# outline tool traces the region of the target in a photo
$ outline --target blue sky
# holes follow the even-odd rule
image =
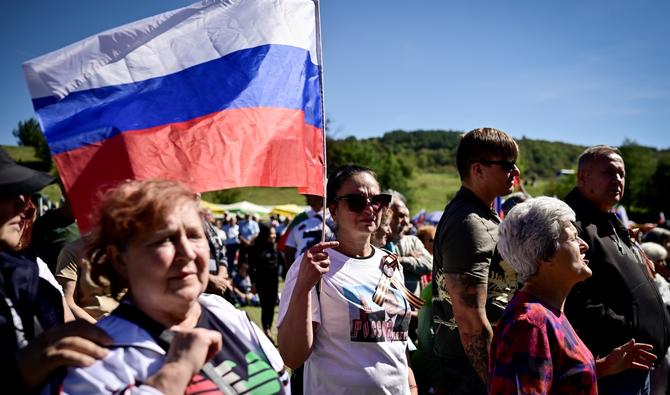
[[[378,136],[390,130],[439,129],[468,130],[483,125],[505,130],[513,136],[590,145],[601,143],[619,145],[627,138],[651,147],[670,148],[670,23],[670,1],[658,0],[477,1],[324,0],[322,6],[326,112],[331,119],[335,137],[355,136],[359,138]],[[0,4],[0,86],[0,144],[15,144],[11,131],[21,121],[34,115],[20,65],[25,61],[104,30],[193,2],[177,0],[114,0],[3,0]]]

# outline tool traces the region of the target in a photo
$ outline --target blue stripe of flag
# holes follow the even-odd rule
[[[264,45],[235,52],[220,58],[197,65],[169,75],[132,83],[73,92],[60,101],[53,97],[33,99],[33,104],[44,128],[52,152],[56,154],[107,139],[128,130],[140,130],[167,124],[182,122],[227,109],[269,107],[304,110],[306,123],[320,128],[322,119],[319,74],[319,66],[312,64],[308,50],[284,45]]]

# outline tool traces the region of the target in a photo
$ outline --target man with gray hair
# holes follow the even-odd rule
[[[652,345],[658,361],[662,360],[670,343],[670,319],[639,249],[631,240],[627,230],[613,212],[613,208],[623,197],[625,182],[625,167],[621,152],[615,148],[603,145],[587,148],[579,158],[577,186],[567,195],[565,201],[576,213],[576,225],[580,237],[590,246],[586,254],[593,276],[575,286],[568,297],[565,310],[567,315],[580,337],[595,355],[605,355],[619,345],[631,338]],[[598,381],[599,392],[605,394],[649,394],[649,372],[629,369],[618,374],[606,377]]]
[[[419,238],[415,236],[407,234],[411,227],[410,220],[410,213],[408,209],[403,195],[393,190],[389,190],[384,192],[392,195],[392,201],[389,208],[391,209],[393,214],[390,223],[391,232],[387,246],[391,251],[398,254],[398,262],[403,268],[406,288],[419,297],[420,292],[420,276],[431,273],[433,269],[433,259],[430,253],[428,252]]]

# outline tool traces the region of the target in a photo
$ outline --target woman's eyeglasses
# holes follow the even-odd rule
[[[392,197],[390,194],[380,194],[367,197],[360,194],[349,194],[335,198],[335,201],[343,200],[347,202],[348,209],[355,213],[360,213],[369,205],[376,211],[384,207],[388,207],[391,201]]]
[[[515,161],[493,160],[482,160],[478,162],[481,163],[485,165],[499,165],[503,170],[507,172],[511,172],[515,168],[516,164]]]

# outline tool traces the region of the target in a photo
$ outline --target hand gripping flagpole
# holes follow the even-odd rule
[[[322,135],[323,145],[323,195],[322,218],[322,227],[321,242],[325,242],[326,230],[327,183],[327,162],[326,139],[326,119],[325,106],[324,83],[323,70],[324,66],[323,59],[321,33],[320,6],[319,0],[313,0],[315,5],[316,37],[316,43],[317,59],[319,66],[320,93],[322,118],[321,122],[323,137]]]

